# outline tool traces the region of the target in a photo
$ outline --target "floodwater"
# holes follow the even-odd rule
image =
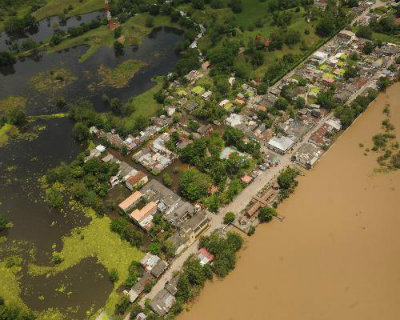
[[[279,213],[287,217],[283,222],[276,221],[259,227],[256,232],[246,243],[245,249],[241,252],[236,269],[225,280],[208,283],[189,311],[181,315],[178,319],[193,320],[203,319],[234,320],[255,319],[294,320],[396,320],[400,319],[400,240],[399,236],[400,220],[400,171],[384,174],[373,173],[378,166],[375,153],[370,152],[368,156],[363,156],[364,148],[372,146],[371,137],[381,131],[380,124],[383,118],[382,109],[388,102],[391,106],[391,122],[395,125],[397,137],[400,137],[400,84],[398,83],[379,96],[323,157],[314,169],[299,180],[299,185],[295,193],[278,208]],[[360,148],[359,143],[363,143],[366,147]]]
[[[71,162],[83,148],[75,143],[72,137],[73,121],[66,118],[36,121],[33,125],[46,127],[35,140],[10,140],[8,145],[0,149],[0,211],[13,223],[13,227],[7,231],[7,241],[0,244],[0,261],[11,255],[17,255],[25,258],[20,280],[21,298],[32,310],[41,311],[50,308],[57,308],[69,319],[84,319],[88,310],[96,311],[104,305],[113,287],[107,275],[106,269],[93,258],[85,259],[75,266],[54,276],[45,276],[33,277],[28,274],[27,269],[28,264],[51,265],[52,246],[61,247],[63,236],[69,234],[74,227],[86,225],[88,221],[82,213],[66,211],[62,213],[51,209],[44,203],[38,180],[48,169],[56,166],[62,162]],[[0,99],[13,95],[27,97],[27,113],[31,115],[52,113],[63,111],[54,106],[54,101],[49,95],[36,92],[28,86],[29,79],[37,73],[60,67],[68,69],[78,80],[57,92],[56,97],[63,96],[69,102],[81,99],[87,99],[93,103],[99,111],[107,111],[101,104],[101,95],[105,93],[124,101],[151,88],[154,84],[150,78],[173,71],[180,56],[174,50],[177,42],[182,39],[182,33],[175,29],[164,27],[155,30],[147,36],[139,47],[126,48],[123,56],[116,57],[112,49],[103,47],[83,63],[78,63],[78,58],[88,48],[78,47],[62,52],[48,55],[44,54],[17,62],[12,69],[0,70]],[[128,59],[140,59],[147,64],[131,80],[126,88],[116,89],[97,85],[99,81],[97,71],[100,63],[111,68]]]
[[[36,42],[40,42],[45,40],[51,37],[56,30],[61,30],[66,31],[70,27],[74,27],[78,26],[82,23],[88,23],[95,19],[100,19],[104,17],[104,11],[95,11],[89,13],[78,16],[71,17],[65,21],[66,22],[62,24],[58,16],[49,17],[38,22],[36,27],[31,30],[23,37],[15,39],[11,39],[5,32],[0,33],[0,51],[7,50],[9,49],[12,42],[10,41],[16,41],[19,45],[23,39],[30,38]]]
[[[118,97],[123,103],[131,97],[146,91],[155,85],[151,79],[156,76],[163,75],[173,71],[180,56],[175,51],[176,44],[182,39],[183,35],[179,30],[167,27],[161,27],[153,30],[143,41],[139,47],[133,46],[126,48],[124,55],[116,57],[113,49],[104,46],[82,63],[77,60],[87,50],[87,46],[81,46],[64,51],[52,54],[41,53],[17,62],[12,68],[0,70],[0,99],[11,95],[25,96],[28,100],[27,114],[39,114],[60,112],[59,108],[54,105],[58,97],[63,97],[69,102],[75,101],[79,99],[86,99],[93,103],[98,111],[110,111],[102,107],[101,95],[105,93],[112,97]],[[143,61],[146,65],[134,75],[126,87],[117,89],[100,85],[102,80],[98,73],[98,67],[102,65],[112,68],[129,59],[137,59]],[[55,93],[47,92],[38,92],[31,87],[29,80],[38,73],[53,70],[62,66],[78,79]]]

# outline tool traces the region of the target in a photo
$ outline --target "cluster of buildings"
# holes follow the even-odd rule
[[[151,118],[151,125],[142,131],[136,136],[129,134],[124,140],[114,129],[109,132],[104,131],[103,129],[99,129],[94,126],[92,126],[89,130],[90,133],[100,139],[104,140],[111,146],[116,149],[126,148],[127,152],[133,151],[137,149],[155,136],[163,130],[172,124],[172,118],[165,115],[160,116]]]
[[[173,162],[177,157],[173,152],[166,147],[166,143],[170,140],[170,135],[165,132],[158,137],[154,140],[147,146],[143,148],[132,156],[134,160],[144,166],[144,167],[155,175],[157,175],[161,172]]]

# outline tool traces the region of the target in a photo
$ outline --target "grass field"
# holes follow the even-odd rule
[[[114,288],[109,297],[106,304],[106,310],[112,312],[115,304],[118,300],[119,296],[115,290],[125,281],[128,275],[128,268],[132,261],[139,261],[144,255],[141,251],[131,246],[127,241],[121,240],[120,236],[110,230],[110,220],[107,216],[103,217],[99,217],[90,209],[86,211],[88,216],[92,219],[88,226],[74,229],[70,235],[63,238],[63,247],[59,254],[63,257],[63,261],[55,267],[31,265],[29,267],[29,271],[32,275],[55,274],[66,270],[80,263],[84,258],[91,257],[96,257],[101,264],[110,272],[113,269],[118,270],[119,280],[114,283]]]
[[[64,9],[67,9],[70,5],[74,8],[72,10],[68,10],[67,17],[83,14],[94,11],[104,9],[104,0],[48,0],[46,5],[34,13],[34,15],[37,20],[41,20],[48,17],[53,16],[59,15],[64,13]]]
[[[51,53],[82,45],[88,45],[89,49],[80,57],[80,62],[84,61],[88,58],[101,47],[113,47],[114,41],[114,33],[107,28],[107,26],[102,26],[77,37],[67,39],[56,46],[48,48],[48,52]],[[154,27],[150,28],[145,26],[145,22],[148,14],[143,13],[129,19],[121,26],[122,30],[122,34],[125,39],[125,45],[140,44],[146,35],[150,33],[153,28],[161,26],[175,26],[170,22],[170,18],[166,16],[158,16],[154,17]]]
[[[115,68],[111,68],[101,65],[98,70],[99,74],[103,80],[102,79],[101,85],[110,86],[116,88],[120,88],[125,87],[138,71],[145,65],[142,61],[132,59],[124,62],[120,64]]]
[[[147,118],[154,116],[158,110],[162,109],[163,105],[158,103],[154,98],[154,94],[159,91],[162,87],[162,83],[161,79],[156,79],[157,84],[151,89],[133,98],[132,102],[135,107],[135,111],[132,115],[128,117],[123,119],[124,125],[128,127],[132,127],[135,121],[138,116],[143,116]]]

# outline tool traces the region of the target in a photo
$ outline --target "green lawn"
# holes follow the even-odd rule
[[[69,17],[73,16],[87,13],[98,10],[104,9],[104,0],[48,0],[47,4],[34,13],[34,15],[37,20],[41,20],[48,17],[53,16],[59,15],[64,13],[64,9],[67,9],[69,5],[73,5],[73,9],[68,11],[67,16]]]
[[[114,285],[114,289],[111,293],[106,304],[106,311],[112,312],[115,304],[119,298],[119,294],[115,291],[126,279],[128,275],[128,268],[132,261],[139,261],[144,255],[141,251],[131,246],[127,241],[121,240],[120,236],[110,230],[110,218],[106,216],[102,217],[98,217],[90,208],[87,213],[92,219],[88,226],[80,228],[75,228],[70,235],[63,238],[63,247],[60,253],[64,260],[59,264],[55,266],[47,266],[29,265],[29,271],[32,275],[55,274],[66,270],[80,263],[84,258],[91,257],[96,257],[101,264],[110,272],[113,268],[118,271],[119,279]]]

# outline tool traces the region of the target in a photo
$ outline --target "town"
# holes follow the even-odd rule
[[[208,109],[208,102],[214,94],[209,84],[210,61],[203,61],[201,70],[192,70],[184,77],[184,81],[171,79],[168,88],[164,89],[165,101],[165,114],[151,119],[151,125],[135,136],[131,135],[123,138],[114,131],[106,132],[95,127],[90,127],[90,133],[99,144],[91,151],[85,161],[98,156],[103,162],[115,162],[119,164],[119,171],[110,181],[111,188],[123,183],[131,193],[118,206],[121,215],[125,215],[147,234],[162,219],[170,225],[173,231],[168,237],[157,237],[171,248],[171,254],[161,256],[148,252],[140,262],[144,271],[134,286],[124,292],[131,303],[138,302],[143,308],[146,304],[159,316],[167,315],[174,304],[179,274],[185,262],[193,257],[199,260],[202,266],[213,262],[214,255],[199,245],[200,236],[209,236],[215,232],[226,234],[232,227],[250,235],[260,221],[260,213],[267,208],[274,208],[288,194],[278,178],[280,174],[289,168],[301,173],[304,169],[312,169],[341,133],[361,111],[353,109],[357,106],[364,109],[387,83],[395,80],[399,67],[400,48],[390,43],[383,43],[378,47],[370,48],[371,41],[358,36],[350,30],[342,30],[263,94],[257,94],[257,82],[243,83],[237,91],[235,96],[225,97],[217,103],[223,116],[212,121],[204,121],[192,116]],[[232,172],[222,184],[217,184],[218,179],[208,177],[205,168],[195,168],[203,162],[215,157]],[[179,186],[179,196],[175,177],[171,178],[171,168],[177,163],[188,164],[186,178],[190,186]],[[362,24],[368,24],[371,4],[363,3],[357,10],[357,19]],[[296,109],[287,111],[288,100],[294,102]],[[285,217],[274,212],[271,217],[283,221]],[[236,79],[233,73],[228,83],[232,88]],[[333,112],[333,104],[342,104],[343,108]],[[146,319],[146,315],[140,312],[135,319]],[[225,217],[230,213],[235,213],[228,223]],[[200,195],[195,194],[199,188]]]

